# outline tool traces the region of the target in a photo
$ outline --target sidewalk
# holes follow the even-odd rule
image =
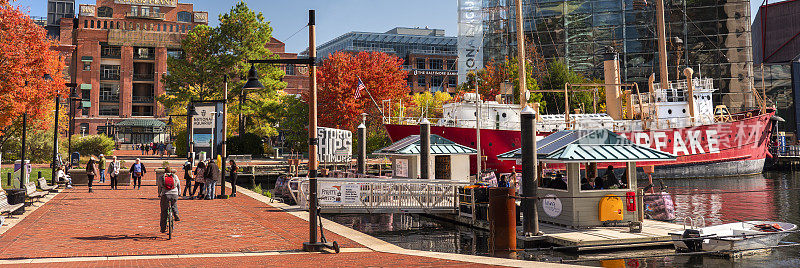
[[[223,200],[179,200],[181,222],[177,222],[173,239],[169,240],[158,230],[158,202],[153,171],[146,175],[142,190],[132,190],[129,185],[117,191],[109,189],[108,183],[96,185],[93,193],[88,193],[86,187],[78,187],[62,192],[0,236],[0,265],[30,264],[63,267],[66,261],[71,266],[225,266],[339,267],[359,267],[370,266],[393,267],[443,267],[452,266],[467,267],[488,265],[460,261],[471,258],[490,258],[450,254],[430,253],[430,255],[456,255],[444,258],[420,256],[420,252],[408,251],[414,254],[397,254],[399,248],[387,253],[374,251],[377,246],[364,244],[363,234],[335,225],[327,228],[339,228],[339,233],[350,232],[347,236],[362,241],[358,242],[326,230],[327,239],[338,241],[343,252],[339,254],[306,253],[300,250],[308,235],[308,223],[296,214],[306,212],[286,212],[283,208],[265,204],[262,198],[249,191],[241,192],[237,197]],[[512,266],[537,265],[541,263],[496,259],[500,263],[512,264]]]

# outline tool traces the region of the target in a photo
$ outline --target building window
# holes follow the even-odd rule
[[[293,64],[287,64],[285,68],[285,75],[296,75],[295,69],[295,65]]]
[[[456,88],[457,86],[457,77],[455,76],[452,76],[448,77],[448,87],[452,88]]]
[[[101,57],[104,58],[111,58],[120,59],[121,55],[121,47],[108,45],[107,43],[101,43]]]
[[[84,62],[83,65],[83,70],[86,71],[90,71],[91,69],[91,62]]]
[[[119,80],[120,78],[120,66],[118,65],[101,65],[100,68],[100,79],[103,80]]]
[[[81,97],[82,101],[89,101],[91,96],[91,90],[89,89],[82,89],[81,92]]]
[[[434,88],[440,89],[444,86],[443,83],[444,81],[443,76],[432,76],[431,79],[431,87]]]
[[[99,114],[102,116],[118,116],[119,114],[119,105],[100,105],[99,110]]]
[[[426,69],[426,65],[425,60],[424,58],[417,58],[416,61],[416,69]]]
[[[456,60],[454,59],[448,59],[446,69],[449,70],[456,70],[457,68],[456,64]]]
[[[135,105],[133,106],[132,107],[132,116],[153,116],[153,107],[151,106],[141,106]]]
[[[172,58],[181,59],[183,58],[183,52],[180,50],[168,50],[167,53],[168,57]]]
[[[180,22],[192,22],[192,15],[190,12],[182,11],[177,13],[177,21]]]
[[[95,28],[95,22],[96,21],[92,20],[90,22],[90,28]]]
[[[421,76],[417,76],[417,85],[420,87],[426,87],[426,76],[419,75]]]
[[[430,69],[433,69],[438,70],[443,69],[443,60],[439,59],[431,59],[429,63],[430,65]]]
[[[110,7],[104,6],[100,6],[102,7],[98,7],[97,11],[97,15],[98,17],[102,17],[111,18],[113,15],[113,9]]]
[[[119,102],[119,84],[111,83],[101,83],[100,86],[100,92],[99,101],[102,102]]]

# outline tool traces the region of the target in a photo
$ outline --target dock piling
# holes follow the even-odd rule
[[[516,235],[516,206],[515,199],[511,198],[515,195],[515,189],[508,187],[489,188],[489,216],[491,233],[490,248],[493,254],[505,254],[517,250]]]
[[[431,179],[430,174],[430,161],[431,157],[430,146],[430,123],[427,119],[423,119],[420,123],[420,148],[420,179]]]
[[[522,179],[522,197],[537,197],[537,175],[536,142],[536,138],[535,111],[530,106],[526,106],[521,113],[521,125]],[[521,204],[523,215],[523,230],[525,235],[540,235],[538,222],[537,199],[523,199]],[[535,107],[538,108],[538,104],[534,104]]]
[[[362,123],[358,127],[357,131],[358,147],[357,172],[359,174],[367,174],[366,161],[366,118],[367,114],[362,112]]]

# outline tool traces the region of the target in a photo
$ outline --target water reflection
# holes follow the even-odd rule
[[[675,194],[676,212],[680,220],[687,216],[695,218],[703,217],[707,225],[718,224],[746,220],[773,220],[800,223],[800,190],[791,190],[800,187],[800,172],[770,172],[762,175],[723,178],[663,180],[669,192]],[[330,219],[388,242],[404,248],[411,249],[477,255],[489,255],[488,232],[473,229],[423,216],[402,214],[383,214],[379,215],[325,215]],[[576,254],[568,252],[540,251],[519,252],[518,259],[557,262],[563,260],[574,264],[611,267],[800,267],[800,247],[777,248],[770,253],[733,260],[710,256],[659,256],[675,254],[673,248],[653,248],[631,251],[605,251]],[[792,234],[783,241],[800,242],[800,235]],[[571,262],[571,260],[607,259],[600,261]],[[728,193],[724,191],[764,191],[762,192]]]

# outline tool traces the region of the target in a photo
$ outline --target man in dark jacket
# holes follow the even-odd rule
[[[211,199],[215,199],[216,195],[215,187],[216,189],[216,184],[220,177],[220,171],[215,161],[209,159],[207,166],[205,170],[206,186],[206,194],[205,198],[210,200]]]

